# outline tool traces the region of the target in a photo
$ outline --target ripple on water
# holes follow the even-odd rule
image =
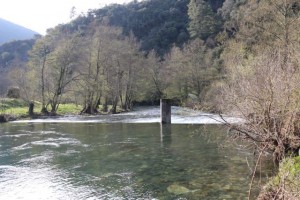
[[[24,167],[4,166],[0,166],[0,189],[1,187],[0,199],[24,199],[37,200],[44,199],[42,200],[61,199],[87,199],[90,197],[95,197],[96,190],[88,186],[83,185],[81,186],[74,186],[67,176],[65,175],[66,173],[54,167],[40,166],[36,168],[32,167]]]
[[[35,133],[37,132],[25,130],[17,130],[19,131],[12,134],[11,132],[4,132],[4,134],[2,135],[0,135],[0,138],[6,139],[7,138],[16,138],[27,137],[31,136]]]
[[[60,136],[65,136],[66,134],[60,132],[54,131],[40,131],[39,134],[41,135],[45,135]]]
[[[45,135],[52,134],[57,134],[59,132],[55,131],[41,131],[40,133]]]
[[[31,142],[32,145],[45,146],[47,146],[57,148],[61,147],[61,145],[76,146],[82,146],[82,144],[79,140],[72,138],[65,138],[62,137],[58,138],[49,138],[44,140]]]
[[[32,148],[31,143],[25,143],[19,146],[13,147],[12,149],[13,151],[17,151],[31,149]]]
[[[43,146],[47,146],[57,148],[61,147],[60,146],[60,144],[47,140],[42,140],[44,141],[39,141],[31,142],[32,145]]]
[[[80,145],[81,147],[82,143],[78,140],[73,138],[64,138],[62,137],[55,140],[56,141],[61,145],[76,145],[74,146]]]
[[[0,138],[18,138],[26,136],[29,136],[29,134],[7,134],[5,135],[1,135]]]

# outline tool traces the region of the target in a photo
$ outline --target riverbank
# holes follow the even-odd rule
[[[77,105],[72,103],[64,103],[60,104],[56,113],[53,113],[43,114],[38,111],[40,111],[42,107],[40,102],[35,102],[34,107],[34,114],[29,116],[28,111],[28,103],[25,101],[21,99],[5,98],[0,98],[0,123],[3,123],[12,121],[23,120],[38,119],[57,118],[67,116],[94,116],[92,115],[80,114],[81,110],[83,109],[81,105]],[[117,107],[117,112],[116,114],[129,112],[121,109],[121,108]],[[98,113],[95,114],[100,115],[108,115],[109,113],[101,111],[101,106]]]
[[[278,172],[275,176],[270,178],[268,182],[263,188],[260,193],[260,194],[257,199],[259,200],[280,199],[278,200],[284,199],[288,199],[293,200],[300,199],[300,194],[299,190],[300,184],[300,157],[298,156],[296,157],[288,157],[286,158],[280,163]]]
[[[0,123],[4,123],[6,122],[24,119],[34,119],[43,117],[54,116],[74,115],[78,115],[82,109],[83,108],[79,105],[67,103],[63,104],[60,104],[56,114],[50,114],[46,115],[36,111],[40,111],[42,107],[40,102],[35,102],[34,107],[34,115],[29,115],[28,112],[28,103],[25,101],[21,99],[7,98],[0,98]]]

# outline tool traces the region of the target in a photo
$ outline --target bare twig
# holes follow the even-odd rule
[[[250,200],[250,199],[252,188],[253,183],[256,171],[257,171],[257,167],[258,167],[261,157],[268,144],[264,144],[266,145],[261,150],[257,159],[254,170],[253,171],[253,172],[249,188],[248,195],[248,200]]]

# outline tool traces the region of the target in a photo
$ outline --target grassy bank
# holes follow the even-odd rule
[[[13,116],[14,118],[29,117],[28,114],[28,104],[26,101],[19,99],[1,98],[0,101],[0,115],[4,115]],[[78,105],[72,104],[60,104],[59,109],[58,107],[57,113],[58,115],[77,114],[81,111],[82,107]],[[41,103],[39,102],[35,102],[34,111],[37,115],[40,113],[41,109]]]
[[[284,159],[280,164],[278,174],[274,177],[270,179],[261,192],[260,197],[259,195],[258,200],[267,200],[271,199],[282,200],[293,200],[300,199],[300,158],[299,156],[297,157],[289,157]]]

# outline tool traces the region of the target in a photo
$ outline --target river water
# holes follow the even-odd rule
[[[197,113],[178,111],[174,121],[178,123],[167,126],[162,126],[158,123],[148,123],[157,120],[157,108],[137,109],[136,114],[130,113],[115,116],[81,117],[69,117],[0,124],[0,199],[21,199],[36,200],[61,199],[65,200],[98,199],[160,199],[164,200],[183,199],[246,199],[250,179],[250,171],[249,166],[253,165],[252,151],[240,147],[240,143],[225,142],[226,130],[220,125],[206,125],[196,124]],[[212,119],[210,115],[205,118],[203,113],[198,113],[198,120],[204,120],[208,121]]]

